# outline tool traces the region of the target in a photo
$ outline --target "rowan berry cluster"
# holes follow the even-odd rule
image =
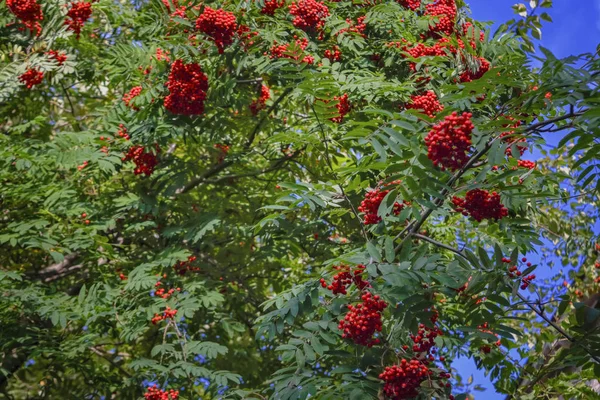
[[[231,12],[226,11],[222,9],[213,9],[210,7],[206,6],[196,21],[196,29],[208,36],[214,41],[217,46],[219,53],[223,53],[225,47],[231,45],[237,29],[237,24],[235,15]]]
[[[418,58],[428,56],[446,56],[446,48],[453,48],[448,44],[448,40],[441,40],[437,42],[432,46],[428,46],[422,43],[418,43],[414,46],[405,39],[399,42],[391,42],[386,45],[389,47],[394,47],[399,48],[413,58]],[[416,72],[416,62],[411,61],[408,66],[412,72]]]
[[[285,5],[285,1],[283,0],[265,0],[263,8],[261,9],[261,13],[268,15],[273,16],[276,10],[283,7]]]
[[[299,60],[302,54],[297,53],[289,49],[290,44],[280,44],[274,43],[270,50],[270,58],[286,58],[295,60]],[[305,50],[308,45],[308,39],[304,38],[300,39],[299,40],[296,35],[294,37],[296,46],[301,50]],[[314,57],[309,55],[305,55],[302,59],[302,62],[309,64],[314,64]],[[265,55],[268,53],[264,53]]]
[[[476,37],[475,26],[470,22],[465,22],[462,27],[463,33],[464,36],[469,38],[469,42],[470,46],[474,49],[476,49]],[[485,35],[483,31],[480,31],[479,37],[479,41],[483,43],[485,40]],[[470,37],[469,33],[471,33]]]
[[[260,34],[256,31],[251,31],[250,27],[241,23],[238,28],[236,33],[240,40],[243,47],[246,48],[246,46],[252,46],[255,42],[255,38]]]
[[[412,95],[410,102],[406,106],[407,109],[413,109],[421,111],[427,115],[431,118],[434,118],[437,113],[443,111],[444,107],[439,102],[435,92],[431,91],[427,91],[424,95]]]
[[[537,164],[533,161],[527,160],[518,160],[518,167],[529,169],[535,169],[536,165]]]
[[[461,115],[454,112],[450,115],[445,117],[444,121],[434,125],[432,129],[424,140],[428,148],[428,158],[437,166],[443,169],[457,170],[463,167],[469,159],[468,153],[471,148],[471,134],[474,126],[471,120],[472,114],[465,112]]]
[[[57,65],[62,66],[67,59],[67,57],[66,53],[57,51],[55,50],[50,50],[45,54],[47,54],[49,58],[54,60],[59,64]]]
[[[139,109],[131,104],[131,103],[135,97],[136,97],[141,94],[142,90],[142,86],[134,86],[129,92],[124,95],[122,99],[127,107],[131,107],[132,109],[136,110]]]
[[[155,284],[155,288],[157,288],[154,293],[155,295],[164,299],[168,299],[176,292],[180,292],[182,288],[176,287],[178,288],[172,288],[168,290],[162,287],[159,287],[163,285],[163,284],[160,280]]]
[[[179,396],[179,391],[173,390],[164,391],[160,389],[154,385],[148,388],[146,393],[144,395],[145,400],[178,400]]]
[[[519,127],[523,123],[519,120],[515,120],[512,116],[507,118],[515,123],[511,124],[504,125],[504,127],[511,128],[512,130],[504,132],[499,136],[508,144],[505,154],[509,157],[513,157],[512,150],[512,145],[516,143],[517,150],[518,150],[521,156],[524,154],[527,148],[525,145],[519,145],[519,143],[526,143],[526,139],[523,137],[515,137],[515,129]]]
[[[362,16],[357,18],[356,22],[350,19],[346,19],[346,22],[349,26],[338,31],[336,35],[339,35],[346,32],[351,33],[356,33],[362,37],[366,37],[365,31],[367,26],[364,21],[366,17]]]
[[[37,0],[6,0],[6,4],[8,8],[21,22],[26,28],[37,35],[41,33],[42,28],[40,23],[43,19],[43,12],[40,4],[38,4]]]
[[[126,140],[130,140],[130,136],[129,136],[127,128],[123,125],[125,124],[120,124],[117,133],[118,136],[125,139]]]
[[[485,333],[487,333],[495,336],[499,339],[493,344],[497,347],[501,347],[501,342],[499,338],[499,335],[495,333],[489,329],[489,325],[486,321],[481,325],[477,326],[477,328],[480,332]],[[484,345],[480,347],[481,351],[487,354],[491,353],[491,347],[488,345]]]
[[[522,275],[522,272],[518,270],[518,265],[513,265],[508,267],[508,276],[511,278],[520,278],[521,280],[521,289],[523,290],[527,289],[527,288],[536,277],[536,276],[532,274],[521,278]],[[524,263],[526,262],[526,267],[531,267],[533,263],[527,262],[527,258],[524,257],[520,260]],[[511,262],[510,258],[503,257],[502,260],[503,263],[510,264]]]
[[[383,219],[377,214],[381,203],[390,190],[383,190],[382,186],[375,189],[367,192],[364,199],[358,208],[358,211],[365,214],[364,219],[364,224],[367,225],[378,224]],[[404,207],[406,203],[402,204],[395,202],[393,208],[394,215],[398,215]]]
[[[466,216],[469,216],[479,222],[486,219],[500,220],[508,215],[508,210],[501,203],[500,195],[496,192],[489,193],[487,190],[477,189],[469,190],[464,199],[455,196],[452,200],[456,210]]]
[[[164,314],[155,314],[151,321],[153,323],[151,324],[156,324],[161,321],[167,319],[173,319],[176,314],[177,314],[177,310],[173,309],[171,309],[168,305],[163,313]]]
[[[270,91],[268,87],[264,85],[261,86],[261,91],[260,96],[258,99],[253,101],[249,106],[250,110],[253,115],[257,115],[259,111],[265,108],[267,100],[270,99]]]
[[[206,92],[208,89],[208,77],[203,73],[199,64],[195,63],[184,64],[182,60],[176,60],[172,65],[167,84],[169,92],[164,101],[165,108],[174,114],[193,115],[199,115],[204,113],[204,102],[206,98]]]
[[[344,122],[343,121],[344,116],[350,112],[351,108],[351,106],[348,100],[348,95],[346,94],[341,95],[343,96],[334,96],[334,98],[333,99],[338,101],[337,105],[336,103],[336,107],[338,110],[339,115],[340,116],[331,118],[329,119],[333,122],[338,123]]]
[[[157,47],[155,56],[158,62],[159,61],[163,61],[170,62],[170,58],[168,56],[168,51],[165,51],[160,48],[158,48]]]
[[[474,72],[467,68],[467,70],[461,74],[460,79],[461,82],[470,82],[474,80],[480,79],[489,70],[491,65],[485,58],[480,57],[477,59],[479,66],[478,70]]]
[[[195,266],[190,265],[198,258],[195,256],[189,256],[187,260],[188,261],[180,261],[176,263],[173,267],[176,273],[182,276],[184,276],[188,271],[191,272],[196,272],[200,270],[200,268]]]
[[[89,165],[89,161],[85,160],[87,161],[85,161],[80,165],[76,168],[80,171],[82,170]]]
[[[43,81],[44,73],[36,68],[30,68],[19,77],[19,81],[25,85],[29,89],[30,89],[39,84]]]
[[[335,275],[331,284],[327,284],[326,280],[321,277],[320,282],[321,286],[331,291],[334,295],[339,294],[346,295],[348,288],[353,282],[360,291],[370,286],[369,282],[364,280],[362,276],[365,269],[365,265],[358,265],[352,271],[351,267],[342,264],[333,268],[340,272]]]
[[[434,346],[435,348],[435,338],[444,334],[435,324],[437,320],[437,314],[438,313],[434,314],[435,320],[432,316],[432,320],[434,324],[433,329],[423,324],[419,324],[419,328],[416,335],[412,334],[411,333],[410,337],[413,342],[413,351],[417,353],[429,353]]]
[[[433,371],[430,370],[425,363],[415,359],[409,361],[402,359],[399,365],[387,366],[378,378],[384,381],[383,391],[386,396],[393,400],[399,400],[410,399],[418,396],[421,383],[427,379],[430,379],[433,375]]]
[[[74,31],[78,39],[85,22],[89,19],[92,13],[91,3],[82,1],[77,2],[71,3],[71,7],[67,13],[67,19],[65,20],[65,24],[68,25],[68,29]]]
[[[350,339],[357,344],[370,347],[380,343],[379,338],[373,338],[374,332],[381,332],[382,327],[381,314],[383,310],[387,307],[387,303],[379,298],[378,294],[374,296],[367,292],[361,296],[362,302],[355,306],[348,305],[349,310],[343,320],[339,323],[338,328],[343,331],[342,337],[346,339]]]
[[[135,145],[129,148],[128,153],[122,158],[122,162],[133,161],[137,167],[133,170],[135,175],[144,174],[149,177],[153,173],[155,168],[158,163],[157,155],[152,152],[147,152],[144,146]],[[160,152],[158,146],[156,146],[156,153]]]
[[[430,34],[435,37],[439,36],[440,34],[447,35],[451,35],[454,31],[455,22],[457,14],[457,8],[454,0],[438,0],[432,4],[427,4],[426,7],[425,15],[433,17],[436,17],[437,21],[434,25],[429,27]]]
[[[320,29],[324,26],[326,18],[330,15],[328,7],[325,4],[315,0],[301,0],[294,2],[289,6],[289,11],[292,16],[294,16],[293,25],[303,30],[308,31]]]
[[[421,0],[397,0],[399,4],[411,10],[415,11],[420,8],[421,4]]]
[[[332,49],[326,49],[324,53],[324,57],[329,59],[332,62],[336,62],[341,61],[342,55],[342,54],[338,46],[334,46]]]

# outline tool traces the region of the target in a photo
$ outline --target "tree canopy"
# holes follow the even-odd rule
[[[515,4],[515,18],[492,33],[489,25],[473,20],[464,0],[245,0],[226,2],[187,0],[133,0],[127,1],[7,0],[0,5],[0,361],[0,398],[13,399],[439,399],[468,399],[478,388],[451,367],[456,357],[470,357],[490,376],[496,391],[515,399],[590,399],[600,395],[600,241],[597,227],[600,185],[600,59],[598,52],[559,59],[538,44],[544,21],[551,22],[552,0]],[[544,280],[534,274],[555,264],[564,268]],[[537,252],[540,263],[526,259]]]

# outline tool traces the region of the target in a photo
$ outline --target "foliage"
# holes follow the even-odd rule
[[[470,19],[464,1],[241,1],[223,3],[176,0],[69,2],[62,0],[14,0],[0,6],[0,170],[1,190],[0,255],[0,394],[8,399],[43,398],[204,398],[286,399],[469,398],[472,389],[450,365],[457,356],[471,357],[489,374],[499,392],[521,399],[596,396],[590,383],[600,372],[600,340],[596,262],[600,249],[594,228],[598,215],[600,133],[599,54],[586,54],[561,60],[542,47],[541,58],[531,53],[552,3],[548,0],[515,6],[518,17],[492,34],[485,25]],[[534,270],[557,262],[566,268],[549,281],[533,277]],[[416,365],[409,388],[400,394],[406,362]],[[541,254],[539,265],[521,259],[535,251]],[[520,159],[534,152],[543,156],[534,163]],[[548,144],[552,137],[563,137],[557,147]],[[34,12],[15,11],[17,3]],[[333,280],[345,290],[331,290]]]

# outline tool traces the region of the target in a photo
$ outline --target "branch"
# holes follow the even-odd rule
[[[436,246],[450,251],[466,259],[466,255],[461,251],[448,245],[444,244],[424,235],[418,234],[416,233],[412,235],[416,238],[423,240],[428,242]]]
[[[176,194],[182,194],[187,192],[201,184],[207,181],[207,179],[217,174],[223,170],[234,164],[234,162],[230,160],[215,165],[207,170],[199,176],[193,179],[180,189],[177,190]],[[245,151],[249,150],[262,125],[266,119],[288,94],[293,91],[293,86],[285,89],[283,93],[279,96],[267,111],[261,118],[249,136],[244,146]]]
[[[517,292],[517,296],[534,312],[540,317],[554,329],[565,338],[574,344],[578,344],[592,359],[598,363],[600,363],[600,358],[596,355],[586,346],[580,343],[573,337],[557,325],[540,310],[535,306],[528,301],[521,293]]]
[[[210,180],[205,180],[204,183],[217,183],[231,179],[236,179],[246,177],[253,177],[261,175],[275,170],[287,162],[292,160],[298,156],[304,149],[303,148],[287,156],[278,159],[269,167],[261,170],[250,172],[238,174],[232,174],[223,176]]]

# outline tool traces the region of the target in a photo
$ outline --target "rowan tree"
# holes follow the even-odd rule
[[[0,211],[0,361],[0,393],[3,398],[144,399],[467,399],[475,388],[451,367],[458,356],[471,357],[491,378],[497,391],[513,398],[594,398],[600,367],[600,242],[597,231],[600,139],[600,59],[597,52],[561,59],[535,44],[551,14],[551,0],[515,5],[516,18],[493,33],[488,25],[471,19],[465,0],[382,1],[252,0],[219,3],[190,0],[81,1],[47,0],[8,0],[0,6]],[[536,278],[536,269],[561,268],[552,279]],[[558,147],[547,144],[552,137],[562,137]],[[527,258],[538,252],[539,263]]]

